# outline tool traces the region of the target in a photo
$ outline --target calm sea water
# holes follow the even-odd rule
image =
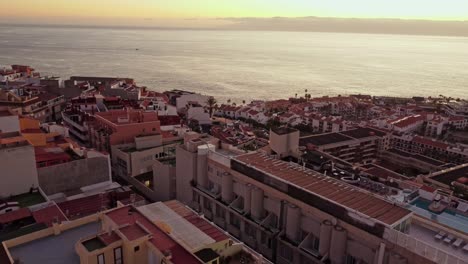
[[[186,89],[218,96],[224,99],[240,100],[282,98],[304,93],[305,88],[314,95],[363,93],[398,96],[427,95],[444,95],[468,98],[468,38],[448,37],[331,33],[212,31],[88,28],[42,27],[24,27],[0,25],[0,65],[27,64],[33,66],[44,75],[58,75],[64,77],[79,75],[133,77],[140,84],[155,90]]]

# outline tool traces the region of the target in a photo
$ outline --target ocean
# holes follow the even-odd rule
[[[347,94],[365,94],[395,96],[436,96],[440,94],[453,97],[468,98],[468,37],[456,37],[335,33],[252,31],[179,30],[112,28],[101,28],[0,25],[0,65],[21,64],[31,65],[44,75],[60,76],[64,78],[74,75],[133,77],[138,83],[153,90],[184,89],[217,96],[221,102],[229,99],[239,102],[243,100],[284,98],[304,95],[305,88],[313,96]]]

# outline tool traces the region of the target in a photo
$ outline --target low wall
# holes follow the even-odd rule
[[[98,213],[93,215],[88,216],[72,221],[68,222],[64,222],[60,224],[57,224],[51,227],[44,229],[9,240],[2,242],[5,244],[6,248],[10,248],[18,246],[36,240],[50,236],[56,234],[60,234],[60,233],[89,223],[98,221],[99,217]]]

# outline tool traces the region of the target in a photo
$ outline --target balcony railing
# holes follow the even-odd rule
[[[384,239],[400,246],[427,259],[436,263],[445,264],[466,264],[465,259],[460,258],[441,249],[427,243],[414,237],[398,231],[397,230],[386,228],[384,235]]]

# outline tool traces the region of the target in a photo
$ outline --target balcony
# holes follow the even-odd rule
[[[215,217],[214,219],[214,223],[223,229],[226,229],[226,222],[224,218],[219,217]]]
[[[229,224],[227,226],[227,231],[231,234],[237,238],[240,238],[240,228],[237,227],[233,225]]]
[[[238,196],[229,206],[234,210],[240,214],[244,214],[245,213],[244,208],[244,201],[242,196]]]
[[[62,113],[62,115],[63,121],[73,127],[74,127],[83,132],[86,132],[88,129],[69,118],[65,113]]]
[[[281,230],[278,229],[278,218],[275,214],[271,213],[269,213],[265,219],[261,222],[261,226],[262,226],[273,233],[277,233]]]
[[[203,208],[202,213],[204,214],[205,218],[209,219],[211,222],[213,219],[213,214],[211,210],[212,209],[207,208]]]

